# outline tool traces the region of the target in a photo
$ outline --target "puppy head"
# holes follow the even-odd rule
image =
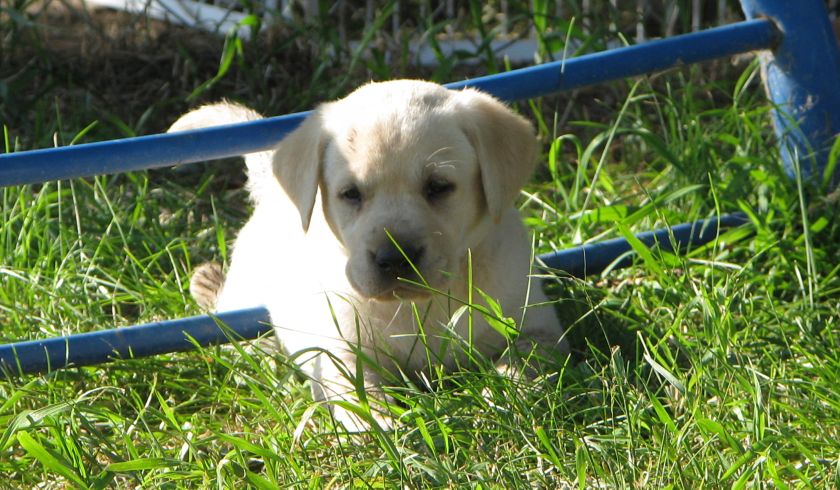
[[[446,290],[453,274],[460,274],[467,249],[478,246],[491,226],[508,210],[534,168],[536,145],[532,125],[491,97],[473,90],[451,91],[432,83],[413,81],[397,81],[368,84],[341,100],[323,105],[279,146],[274,162],[274,174],[300,211],[303,227],[307,228],[319,187],[327,223],[347,253],[346,278],[361,296],[382,300],[420,296],[425,292],[404,282],[401,278]]]

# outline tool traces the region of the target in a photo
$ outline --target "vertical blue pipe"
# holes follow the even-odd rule
[[[837,42],[828,19],[826,8],[822,0],[740,0],[747,19],[770,18],[784,34],[782,41],[762,59],[762,72],[769,98],[775,105],[774,122],[782,157],[788,174],[792,177],[796,175],[795,166],[798,161],[804,179],[821,179],[827,163],[828,154],[834,139],[840,132],[840,55]],[[840,175],[834,172],[833,184],[840,182]]]

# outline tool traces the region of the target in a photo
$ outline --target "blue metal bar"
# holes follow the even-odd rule
[[[625,238],[617,238],[567,249],[539,256],[539,258],[547,267],[562,271],[574,277],[582,278],[588,275],[600,273],[612,264],[617,268],[623,268],[632,265],[633,256],[626,253],[633,251],[630,244]],[[681,224],[672,227],[641,233],[635,236],[648,247],[658,246],[663,251],[674,251],[674,244],[678,250],[684,251],[694,247],[708,243],[717,237],[721,229],[738,226],[748,222],[747,216],[742,213],[734,213],[716,218]]]
[[[240,124],[175,133],[149,136],[0,155],[0,186],[17,185],[198,162],[240,155],[272,148],[309,114],[305,112]],[[778,32],[771,21],[756,19],[698,32],[582,56],[446,85],[452,89],[477,88],[508,101],[530,98],[672,67],[770,47],[778,41]]]
[[[271,331],[268,312],[263,307],[216,314],[216,318],[206,315],[142,325],[78,334],[62,337],[0,345],[0,369],[12,376],[52,371],[59,369],[99,364],[121,358],[137,358],[172,352],[190,350],[195,347],[188,336],[201,346],[229,342],[233,337],[245,340],[256,338]],[[539,260],[550,268],[562,270],[575,277],[600,273],[617,259],[631,250],[629,243],[622,238],[589,244],[539,256]],[[734,214],[639,234],[637,238],[648,246],[658,245],[662,250],[673,250],[673,243],[681,250],[713,241],[721,228],[737,226],[747,222],[743,214]],[[632,257],[624,257],[615,264],[615,268],[628,267],[632,262]],[[219,322],[227,326],[228,332],[219,326]]]
[[[116,140],[6,154],[0,155],[0,187],[14,185],[28,184],[121,172],[156,168],[236,156],[269,149],[277,145],[284,136],[296,128],[310,112],[305,112],[254,121],[172,133],[150,135]]]
[[[271,331],[268,312],[263,307],[216,314],[215,316],[204,315],[179,319],[52,338],[0,345],[0,379],[3,371],[12,376],[51,371],[59,369],[99,364],[123,358],[140,358],[165,353],[191,350],[195,348],[190,339],[203,346],[226,343],[234,339],[254,339]],[[226,325],[227,329],[220,327],[219,323]]]
[[[748,18],[770,17],[786,35],[769,56],[762,57],[762,71],[769,97],[776,106],[774,120],[782,157],[789,175],[795,177],[794,163],[798,162],[804,178],[821,178],[833,140],[840,132],[840,52],[822,0],[800,0],[794,5],[788,0],[741,0],[742,7]],[[834,183],[840,182],[840,172],[834,172]]]
[[[600,83],[662,70],[678,66],[706,61],[746,52],[770,48],[779,42],[780,34],[773,23],[765,19],[756,19],[634,45],[580,56],[565,60],[537,65],[521,69],[449,84],[447,88],[456,89],[468,87],[476,88],[508,101],[525,99],[583,87]]]

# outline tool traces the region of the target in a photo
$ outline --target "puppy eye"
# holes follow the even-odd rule
[[[343,200],[349,203],[354,204],[360,204],[362,199],[361,193],[356,186],[352,186],[345,189],[339,193],[339,197]]]
[[[430,179],[425,185],[423,190],[425,197],[429,200],[436,200],[444,197],[452,193],[455,189],[455,184],[451,182],[439,179]]]

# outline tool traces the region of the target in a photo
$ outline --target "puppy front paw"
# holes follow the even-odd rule
[[[341,360],[338,359],[322,364],[325,369],[321,371],[322,378],[312,385],[314,397],[327,402],[335,420],[342,424],[348,432],[366,432],[376,428],[390,431],[396,424],[391,410],[396,401],[384,391],[382,378],[375,372],[366,368],[361,378],[354,375],[356,358],[346,358]]]
[[[346,431],[350,433],[359,433],[368,432],[376,426],[383,431],[388,431],[393,429],[395,425],[395,421],[393,417],[380,411],[372,407],[369,411],[357,405],[358,409],[353,409],[337,404],[333,404],[331,408],[334,419],[343,426]],[[346,403],[353,403],[351,400]]]

